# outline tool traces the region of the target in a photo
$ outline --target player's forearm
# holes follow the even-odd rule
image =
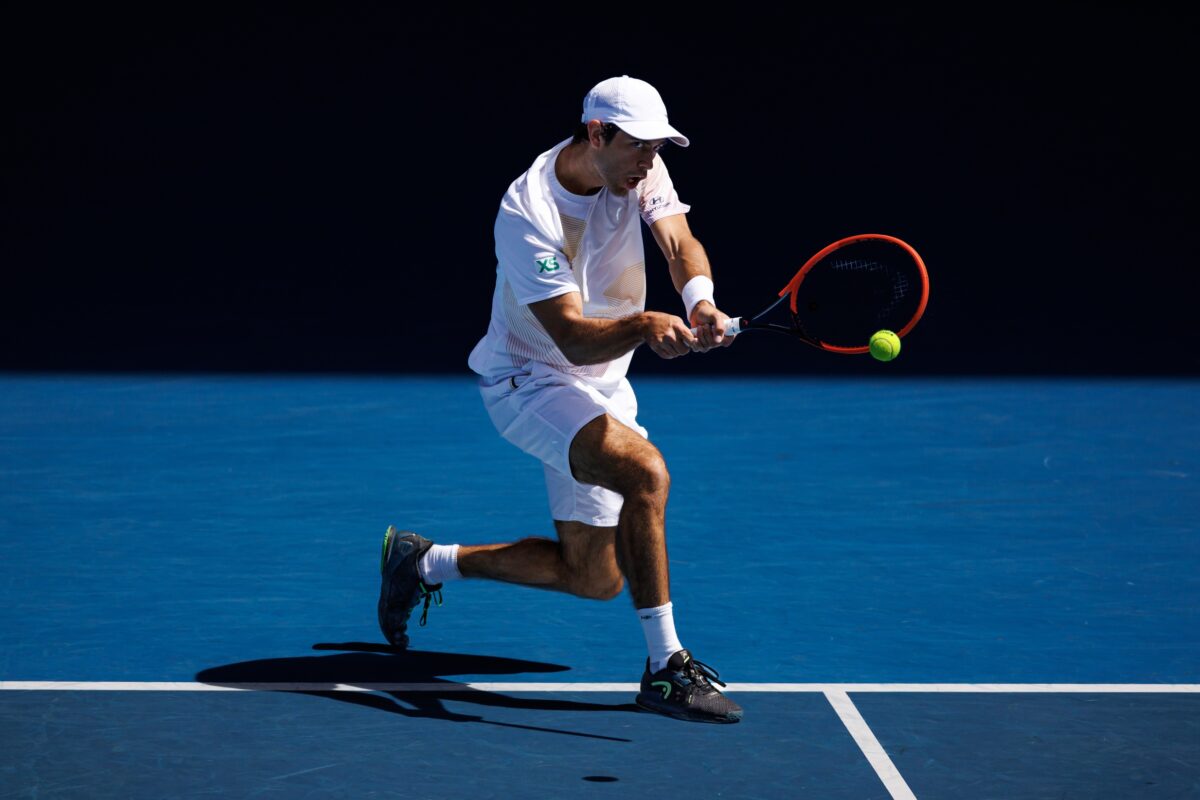
[[[696,315],[706,308],[710,313],[716,310],[713,294],[713,285],[711,269],[705,251],[698,241],[693,239],[678,250],[668,261],[670,273],[676,289],[680,293],[685,309],[685,317],[691,324],[700,324]]]
[[[668,267],[676,292],[682,291],[683,287],[694,277],[701,276],[712,278],[711,267],[705,250],[698,240],[692,239],[678,247],[678,251],[668,257]]]
[[[624,356],[643,342],[648,325],[647,314],[643,313],[619,319],[608,319],[583,317],[575,320],[560,330],[554,338],[559,348],[571,363],[579,366],[608,362]]]
[[[659,357],[672,358],[687,354],[696,344],[695,338],[682,319],[675,315],[652,311],[645,311],[619,319],[612,319],[584,316],[580,293],[571,292],[530,304],[529,308],[558,348],[571,363],[579,366],[602,363],[620,358],[645,342]]]

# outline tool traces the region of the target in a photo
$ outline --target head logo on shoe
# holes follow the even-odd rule
[[[663,694],[663,700],[669,698],[672,690],[672,684],[667,681],[655,681],[650,685],[660,687]]]

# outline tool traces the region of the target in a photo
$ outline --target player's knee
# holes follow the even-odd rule
[[[616,598],[624,588],[624,579],[619,573],[615,575],[597,575],[589,577],[587,581],[582,583],[579,587],[578,596],[588,599],[601,600],[610,600]]]
[[[665,461],[656,450],[648,452],[637,459],[624,474],[625,480],[622,494],[628,499],[631,494],[646,496],[664,501],[669,493],[671,479]]]
[[[586,599],[609,600],[619,595],[624,586],[624,579],[614,559],[607,559],[596,557],[569,567],[568,587],[572,594]]]
[[[595,599],[602,600],[611,600],[620,595],[624,588],[624,579],[619,573],[614,576],[610,577],[599,589],[595,596]]]

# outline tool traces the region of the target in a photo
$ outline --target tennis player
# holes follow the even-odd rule
[[[618,596],[627,581],[649,650],[636,703],[646,709],[685,720],[726,723],[739,721],[743,710],[712,684],[725,685],[711,668],[695,659],[677,637],[670,594],[665,519],[670,479],[664,459],[637,420],[637,402],[626,375],[634,350],[643,344],[667,360],[731,343],[724,334],[728,317],[715,306],[710,266],[704,249],[694,235],[660,152],[669,142],[687,148],[689,140],[671,125],[659,92],[647,82],[623,75],[599,82],[584,98],[582,118],[573,136],[541,154],[504,194],[495,222],[496,278],[489,329],[469,356],[487,411],[502,437],[542,462],[557,537],[478,546],[436,544],[416,534],[389,527],[384,542],[379,620],[384,636],[396,647],[408,646],[407,624],[414,607],[423,601],[421,625],[445,582],[464,577],[487,578],[605,600]],[[677,315],[645,310],[646,282],[641,224],[646,223],[661,249],[691,326]]]

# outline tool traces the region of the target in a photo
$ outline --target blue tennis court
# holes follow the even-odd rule
[[[1200,796],[1200,489],[1200,413],[1194,380],[886,377],[875,378],[633,377],[644,423],[673,470],[668,530],[676,620],[682,642],[718,670],[747,715],[739,726],[690,725],[639,712],[632,703],[645,646],[627,594],[607,604],[491,582],[453,582],[406,654],[390,652],[375,625],[380,538],[391,523],[441,542],[480,543],[551,534],[540,466],[495,435],[469,377],[31,376],[0,377],[0,797],[641,797],[673,795],[750,798],[1183,798]]]

